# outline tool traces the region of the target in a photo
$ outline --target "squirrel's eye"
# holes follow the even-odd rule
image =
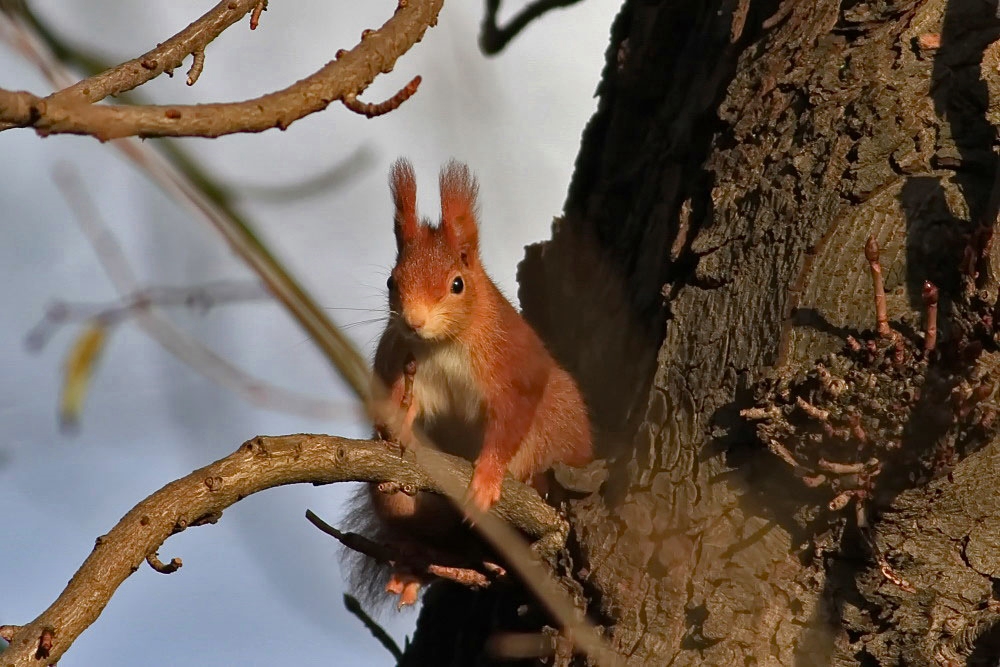
[[[451,289],[452,293],[457,294],[461,294],[464,288],[464,282],[461,276],[456,276],[453,281],[451,285]]]
[[[387,289],[391,292],[395,290],[395,281],[392,275],[388,275],[390,276],[387,278],[386,285]]]

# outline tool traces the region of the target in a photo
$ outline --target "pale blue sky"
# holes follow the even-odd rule
[[[368,428],[356,421],[315,421],[253,408],[175,359],[129,324],[115,331],[91,390],[80,431],[75,437],[60,434],[55,416],[62,360],[73,338],[63,330],[39,356],[27,353],[22,340],[52,298],[93,302],[117,296],[50,177],[56,163],[73,164],[145,284],[180,285],[250,276],[210,229],[159,190],[109,146],[83,137],[40,137],[21,129],[0,134],[0,199],[2,203],[0,316],[0,506],[5,510],[0,536],[0,623],[26,623],[52,601],[100,536],[138,501],[168,481],[219,458],[253,435],[311,431],[361,436]],[[517,294],[514,273],[525,244],[547,238],[552,217],[560,213],[584,125],[595,109],[594,94],[617,0],[589,0],[538,21],[494,60],[480,55],[475,44],[482,3],[447,2],[439,24],[363,97],[380,102],[417,73],[425,79],[417,95],[388,117],[366,120],[336,106],[293,125],[288,131],[183,142],[240,194],[240,207],[323,306],[373,309],[373,313],[331,310],[335,321],[346,324],[376,317],[382,308],[385,275],[394,255],[385,175],[395,157],[407,154],[416,164],[422,209],[434,213],[437,168],[451,156],[467,161],[480,178],[485,263],[508,296]],[[185,567],[168,577],[143,568],[124,583],[98,622],[79,639],[60,665],[334,664],[391,665],[390,657],[341,606],[343,586],[332,543],[302,518],[307,507],[334,521],[345,489],[298,486],[259,494],[230,509],[216,526],[191,529],[167,541],[160,557],[182,556]],[[320,67],[339,48],[353,45],[364,28],[381,25],[395,1],[362,3],[272,0],[257,32],[236,26],[210,47],[201,81],[189,89],[182,74],[154,82],[146,91],[158,101],[241,100],[282,86]],[[343,389],[302,333],[278,307],[267,303],[221,307],[206,314],[171,312],[175,323],[250,372],[283,386],[352,405]],[[132,57],[185,26],[214,2],[128,3],[117,0],[44,0],[34,3],[66,36],[110,59]],[[360,149],[368,166],[335,191],[290,202],[265,198],[262,186],[290,185],[330,168]],[[48,86],[32,66],[0,45],[0,87],[45,92]],[[417,616],[412,613],[387,617],[387,626],[400,643]],[[370,352],[379,324],[350,328],[351,335]]]

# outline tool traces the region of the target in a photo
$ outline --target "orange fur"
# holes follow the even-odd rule
[[[398,261],[392,273],[395,287],[389,298],[394,315],[376,353],[376,370],[396,395],[403,377],[401,361],[411,355],[417,359],[417,378],[422,374],[421,363],[436,347],[457,346],[466,354],[476,400],[482,404],[482,440],[478,447],[459,447],[465,452],[475,450],[477,464],[469,493],[483,510],[498,500],[503,475],[508,471],[519,480],[528,480],[557,462],[581,466],[590,460],[592,447],[585,405],[575,382],[552,358],[537,335],[494,284],[481,265],[478,249],[477,202],[478,185],[466,166],[452,161],[440,172],[441,220],[437,227],[403,225],[405,231],[398,238]],[[392,181],[397,220],[416,220],[414,175],[410,164],[402,159],[394,165]],[[414,418],[420,420],[426,407],[416,385],[413,398]],[[461,293],[455,294],[451,288],[457,277],[464,283]],[[450,450],[448,443],[438,443]]]
[[[413,423],[417,423],[441,449],[474,460],[474,472],[468,492],[470,500],[484,512],[499,499],[504,475],[508,472],[520,481],[533,481],[557,462],[579,467],[592,459],[591,433],[585,403],[572,377],[555,362],[538,336],[494,284],[481,265],[478,246],[477,183],[466,166],[452,161],[440,172],[441,220],[437,228],[417,219],[414,169],[403,159],[394,164],[390,180],[395,212],[397,259],[390,281],[390,320],[375,352],[375,374],[389,389],[388,401],[401,405],[407,360],[416,359],[411,403],[402,422],[388,428],[405,447]],[[437,531],[419,523],[442,518],[418,497],[409,501],[373,498],[372,507],[383,522],[417,539]],[[409,601],[414,589],[401,576],[392,580],[392,590]]]
[[[441,205],[441,226],[451,247],[457,251],[478,254],[477,203],[478,185],[467,166],[453,160],[442,170],[439,181]]]
[[[390,188],[395,210],[394,229],[398,245],[402,245],[402,240],[412,238],[418,233],[419,221],[416,210],[416,186],[415,175],[411,164],[404,159],[400,159],[393,165],[390,176]]]

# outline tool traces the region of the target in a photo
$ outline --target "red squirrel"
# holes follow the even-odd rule
[[[397,423],[378,426],[377,432],[387,432],[404,448],[410,444],[414,424],[442,450],[474,461],[474,471],[467,493],[469,501],[484,512],[498,501],[506,472],[518,480],[542,485],[542,475],[556,462],[579,467],[592,461],[591,429],[585,403],[573,378],[555,362],[534,330],[496,286],[482,267],[478,242],[477,182],[466,166],[452,160],[440,173],[441,220],[436,227],[417,216],[415,175],[411,164],[402,158],[393,165],[390,176],[397,253],[396,262],[387,283],[389,294],[389,321],[375,352],[374,373],[387,389]],[[376,530],[383,536],[441,543],[460,524],[460,517],[442,498],[429,493],[408,494],[379,491],[377,485],[369,485],[368,497]],[[415,602],[421,578],[396,571],[385,589],[399,596],[399,606]]]

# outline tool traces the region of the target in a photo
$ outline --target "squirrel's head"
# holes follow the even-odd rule
[[[477,208],[478,184],[466,165],[451,160],[442,170],[440,176],[441,219],[437,226],[432,226],[429,220],[418,218],[416,206],[416,183],[412,165],[406,159],[399,159],[393,166],[390,176],[390,187],[395,208],[394,228],[397,245],[397,260],[387,283],[392,317],[415,335],[426,340],[455,339],[473,323],[477,304],[485,287],[478,247]]]

